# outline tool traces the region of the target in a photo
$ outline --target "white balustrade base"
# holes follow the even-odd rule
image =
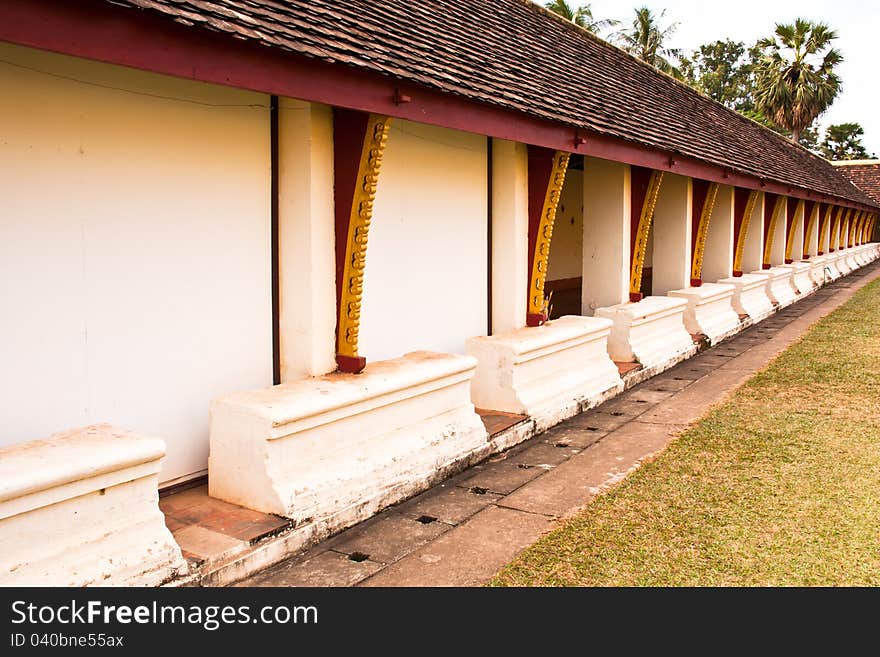
[[[622,391],[623,385],[616,366],[608,355],[608,339],[612,325],[611,320],[594,317],[566,316],[537,327],[529,327],[491,336],[473,337],[466,342],[467,353],[475,357],[478,363],[472,386],[472,398],[477,407],[527,415],[535,421],[539,432],[587,408],[597,405],[612,395]]]
[[[187,566],[158,506],[158,475],[166,444],[160,439],[140,436],[105,423],[57,433],[45,439],[0,448],[0,546],[0,586],[155,586],[187,572]]]

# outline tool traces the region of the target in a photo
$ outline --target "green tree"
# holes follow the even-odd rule
[[[751,66],[746,54],[745,43],[728,40],[718,40],[701,46],[694,51],[691,58],[680,57],[684,79],[700,92],[732,109],[743,111],[752,110],[754,106],[751,81]]]
[[[619,21],[611,19],[596,19],[593,14],[590,3],[575,9],[564,0],[554,0],[545,4],[546,8],[592,33],[597,34],[602,30],[618,25]]]
[[[647,6],[635,8],[635,16],[630,29],[621,30],[613,35],[614,39],[622,49],[663,71],[682,80],[683,74],[680,68],[671,59],[681,57],[681,52],[677,49],[669,48],[665,44],[675,31],[678,24],[673,23],[664,28],[658,23],[658,19]],[[660,14],[659,19],[663,19],[666,13],[664,9]]]
[[[802,131],[830,106],[840,91],[841,81],[834,69],[842,60],[842,54],[830,45],[837,35],[827,25],[798,18],[794,24],[777,24],[774,37],[759,40],[757,45],[762,54],[755,67],[755,108],[779,126],[791,132],[792,140],[798,142]]]
[[[818,129],[815,124],[808,126],[801,132],[798,143],[805,148],[817,154],[820,154],[820,137]]]
[[[815,122],[802,130],[798,138],[798,143],[805,148],[821,156],[819,145],[820,139],[819,131]],[[792,133],[788,130],[781,127],[770,120],[762,113],[755,109],[742,110],[740,113],[785,137],[792,140]]]
[[[819,150],[822,156],[829,160],[847,160],[868,159],[869,155],[861,141],[864,131],[861,125],[857,123],[842,123],[844,124],[829,125],[826,130],[824,138],[819,146]]]

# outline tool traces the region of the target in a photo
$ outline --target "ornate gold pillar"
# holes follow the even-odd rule
[[[334,158],[337,276],[337,350],[336,359],[340,372],[359,373],[366,365],[366,360],[357,354],[368,237],[381,164],[388,136],[391,118],[384,116],[336,109],[334,113]]]
[[[709,225],[719,189],[719,184],[693,179],[692,212],[692,256],[690,285],[697,287],[702,286],[702,269],[706,240],[708,235]]]
[[[629,297],[631,302],[640,301],[643,297],[641,291],[642,275],[651,225],[664,174],[660,171],[634,166],[631,169],[631,264]]]
[[[544,292],[555,218],[569,162],[570,153],[529,146],[529,260],[531,264],[529,279],[526,324],[533,327],[541,325],[547,321],[548,313]]]

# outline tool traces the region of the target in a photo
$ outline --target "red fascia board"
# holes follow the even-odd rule
[[[777,193],[799,198],[824,201],[859,209],[877,209],[863,204],[725,169],[702,161],[556,123],[342,65],[330,63],[250,43],[204,29],[180,25],[160,16],[87,0],[4,0],[0,5],[0,41],[200,81],[364,111],[373,112],[403,119],[660,170],[718,183]]]

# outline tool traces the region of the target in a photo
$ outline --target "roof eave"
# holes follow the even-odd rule
[[[272,49],[195,26],[184,26],[154,13],[113,6],[99,0],[7,0],[0,4],[0,40],[30,47],[178,77],[387,115],[409,120],[631,164],[720,183],[863,209],[880,210],[876,204],[822,193],[703,160],[685,156],[484,103],[336,63],[330,63],[278,49]]]

